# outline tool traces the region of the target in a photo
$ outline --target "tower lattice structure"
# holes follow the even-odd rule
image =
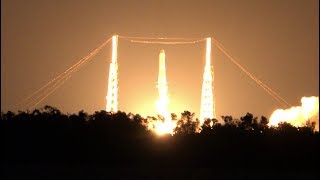
[[[106,104],[106,111],[109,112],[117,112],[118,110],[118,70],[117,55],[118,41],[118,37],[119,36],[115,35],[113,36],[112,37],[112,60],[110,64],[109,72],[108,85],[108,90],[106,98],[107,103]]]
[[[202,91],[201,98],[200,117],[200,121],[201,125],[203,123],[205,118],[209,118],[211,119],[216,117],[215,112],[214,106],[213,91],[213,69],[211,65],[211,38],[207,38],[206,41],[206,62],[203,77]]]

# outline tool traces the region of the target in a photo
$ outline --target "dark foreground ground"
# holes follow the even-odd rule
[[[253,133],[225,127],[221,127],[201,134],[184,134],[169,136],[156,136],[149,133],[139,125],[116,118],[112,120],[105,119],[88,121],[81,121],[68,119],[64,120],[60,118],[56,120],[34,120],[22,119],[1,121],[0,126],[1,157],[0,155],[0,179],[116,179],[319,179],[320,141],[319,134],[302,133],[292,129],[276,132],[268,129],[264,132]]]
[[[196,179],[208,177],[247,178],[247,177],[272,179],[280,177],[303,179],[319,179],[319,137],[297,137],[296,139],[255,137],[235,137],[221,138],[196,136],[152,138],[140,140],[120,137],[100,137],[96,139],[90,138],[69,136],[49,138],[45,136],[41,136],[30,138],[25,135],[16,140],[13,136],[2,146],[1,161],[1,176],[5,179],[15,178],[20,179],[46,179],[50,177],[54,179],[72,179],[96,177],[114,177],[125,178],[138,177],[151,179],[164,177],[188,179]]]

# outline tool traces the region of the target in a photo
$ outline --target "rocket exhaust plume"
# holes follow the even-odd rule
[[[166,77],[165,56],[165,51],[161,49],[159,56],[159,67],[158,82],[157,86],[159,95],[159,99],[155,102],[158,115],[162,116],[163,120],[164,121],[160,121],[156,122],[155,127],[155,131],[159,134],[163,134],[168,133],[172,134],[173,132],[174,127],[174,123],[172,122],[170,114],[168,108],[169,101],[168,94],[168,87]]]
[[[273,112],[270,118],[269,124],[267,125],[272,126],[276,126],[281,122],[286,122],[292,125],[297,127],[301,126],[305,126],[307,122],[312,123],[314,122],[316,124],[315,129],[315,131],[319,131],[319,97],[311,96],[313,97],[302,97],[301,101],[302,105],[300,106],[296,106],[292,107],[289,109],[278,109]]]

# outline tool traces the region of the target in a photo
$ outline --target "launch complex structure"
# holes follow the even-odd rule
[[[214,71],[211,62],[211,41],[222,52],[226,55],[227,59],[240,69],[244,73],[272,97],[278,104],[287,109],[293,106],[271,88],[251,73],[239,63],[237,59],[229,53],[223,45],[213,37],[203,38],[162,38],[140,37],[132,37],[113,35],[96,48],[89,54],[81,59],[63,72],[56,76],[43,86],[15,105],[18,109],[23,108],[29,110],[33,109],[40,103],[54,92],[70,78],[73,73],[77,71],[87,63],[105,46],[112,40],[112,55],[108,79],[108,87],[106,99],[106,111],[113,113],[118,112],[118,71],[118,37],[129,41],[133,43],[154,44],[169,44],[173,45],[180,44],[193,44],[205,41],[206,43],[206,54],[201,96],[200,115],[200,124],[203,124],[204,120],[207,118],[211,119],[216,118],[215,107],[215,102],[213,90]],[[168,93],[168,86],[166,77],[165,56],[166,58],[165,51],[161,49],[159,56],[159,68],[157,88],[159,94],[159,98],[156,102],[157,113],[163,117],[158,116],[161,121],[157,121],[156,128],[157,132],[172,133],[173,129],[176,124],[172,121],[168,107],[169,102]],[[308,112],[305,112],[303,116],[307,115],[308,118],[311,111],[316,114],[318,108],[310,110],[310,107],[315,107],[318,103],[314,106],[307,98],[307,106]],[[277,113],[276,122],[281,118],[287,116]],[[317,97],[310,97],[312,102],[318,102]],[[289,113],[290,117],[292,113]]]
[[[203,77],[202,92],[201,96],[200,119],[199,118],[201,125],[206,118],[216,118],[213,91],[213,69],[211,65],[211,39],[209,36],[206,40],[206,60]],[[114,35],[112,38],[112,57],[109,69],[108,86],[108,90],[106,98],[107,101],[106,106],[106,111],[111,112],[117,112],[118,110],[118,64],[117,59],[118,39],[118,35]],[[159,98],[156,103],[158,114],[163,116],[167,121],[170,117],[171,119],[169,111],[167,107],[169,100],[167,95],[168,87],[166,79],[165,56],[165,51],[161,49],[159,56],[159,68],[158,81],[157,86],[159,94]]]

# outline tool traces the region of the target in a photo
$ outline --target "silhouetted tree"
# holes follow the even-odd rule
[[[226,126],[227,125],[236,125],[236,123],[233,118],[232,116],[221,116]]]
[[[181,113],[181,119],[177,121],[177,126],[174,130],[175,133],[178,134],[192,134],[196,132],[199,128],[200,123],[198,119],[194,120],[193,121],[194,115],[195,114],[188,111],[183,111],[185,112]]]
[[[11,111],[6,112],[8,113],[3,113],[1,117],[3,121],[4,120],[9,120],[9,121],[13,119],[15,117],[15,113]]]
[[[82,110],[78,112],[79,119],[82,121],[88,121],[89,120],[89,116],[88,113],[84,112],[84,110]]]
[[[254,116],[250,113],[247,113],[247,114],[239,119],[241,120],[240,127],[243,128],[245,130],[255,130],[253,129],[257,128],[258,124],[257,117],[252,117]]]
[[[269,122],[267,118],[263,116],[261,116],[260,121],[260,125],[264,127],[266,127]]]
[[[277,129],[280,133],[285,134],[293,134],[297,132],[298,130],[297,128],[286,122],[280,122],[278,125]]]
[[[210,134],[212,132],[212,128],[211,128],[213,124],[213,122],[210,118],[206,118],[204,121],[204,122],[201,127],[201,134]]]
[[[176,121],[178,120],[178,118],[176,114],[175,113],[171,113],[171,120]]]
[[[288,166],[295,167],[299,164],[305,165],[319,160],[319,135],[313,132],[314,124],[308,122],[306,126],[297,128],[287,123],[280,123],[279,127],[271,128],[267,127],[268,119],[262,116],[258,121],[252,114],[248,113],[239,120],[229,116],[223,116],[224,125],[219,124],[216,119],[206,119],[201,127],[200,135],[196,134],[199,124],[199,120],[194,118],[194,113],[185,110],[178,119],[175,115],[171,115],[172,119],[178,121],[178,127],[174,130],[176,134],[172,136],[157,136],[146,128],[149,123],[159,121],[156,117],[143,118],[142,115],[122,112],[113,113],[102,110],[89,114],[83,111],[73,114],[64,114],[54,107],[47,106],[37,109],[31,112],[24,112],[20,111],[16,114],[10,111],[1,114],[0,133],[1,151],[1,162],[3,166],[21,162],[28,164],[37,164],[39,168],[44,164],[75,163],[95,165],[100,164],[119,167],[128,166],[163,166],[168,167],[173,166],[177,167],[198,165],[205,166],[228,167],[232,166],[251,169],[258,166],[263,167],[281,167]]]
[[[313,122],[309,120],[306,122],[306,127],[310,129],[310,130],[314,132],[314,131],[316,127],[316,122],[313,121]],[[318,119],[318,121],[319,121],[319,120]]]
[[[45,107],[41,109],[42,113],[45,113],[53,115],[59,115],[57,116],[61,115],[60,109],[59,111],[57,108],[47,105],[45,106],[43,106]]]

